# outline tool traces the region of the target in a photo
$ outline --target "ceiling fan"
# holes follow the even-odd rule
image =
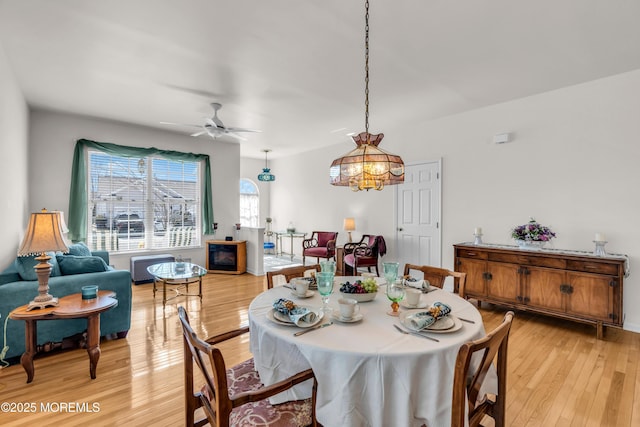
[[[230,136],[240,140],[247,140],[237,133],[242,132],[260,132],[262,131],[249,129],[233,127],[226,127],[217,115],[218,111],[222,108],[222,104],[218,103],[212,103],[209,105],[214,109],[214,113],[213,117],[207,119],[203,125],[185,124],[166,122],[160,122],[163,124],[200,128],[203,129],[190,135],[190,136],[197,137],[206,134],[215,139],[221,136]]]

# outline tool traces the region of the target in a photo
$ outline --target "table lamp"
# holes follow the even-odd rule
[[[352,244],[352,237],[351,232],[355,230],[355,219],[353,218],[345,218],[344,221],[343,226],[344,230],[348,232],[348,242]]]
[[[29,303],[27,310],[58,305],[58,299],[48,293],[49,289],[48,283],[50,274],[52,269],[52,265],[48,261],[52,258],[45,253],[51,251],[57,251],[68,252],[68,248],[64,241],[61,220],[60,212],[49,212],[44,209],[40,212],[31,214],[30,220],[23,240],[18,252],[18,256],[25,256],[40,255],[35,258],[39,263],[34,268],[37,275],[39,284],[38,289],[39,294]]]

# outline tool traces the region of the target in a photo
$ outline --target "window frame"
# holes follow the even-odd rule
[[[214,218],[212,205],[211,184],[211,170],[209,156],[204,154],[197,154],[151,148],[140,148],[81,139],[76,142],[72,167],[72,174],[70,190],[68,218],[69,238],[74,242],[86,242],[89,223],[89,214],[88,210],[89,204],[89,185],[87,173],[87,151],[91,149],[122,157],[147,157],[155,155],[170,160],[200,161],[203,165],[200,176],[201,182],[201,210],[200,214],[201,222],[200,235],[213,234],[213,228]]]

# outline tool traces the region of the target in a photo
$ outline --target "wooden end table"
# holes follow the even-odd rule
[[[83,318],[87,318],[87,350],[90,361],[90,373],[91,379],[96,379],[96,369],[100,354],[100,313],[118,305],[114,291],[103,290],[98,292],[98,298],[87,300],[83,300],[80,293],[74,294],[59,298],[59,306],[27,311],[28,305],[21,306],[13,310],[9,315],[12,320],[25,320],[25,351],[21,357],[20,361],[27,374],[27,383],[32,382],[35,373],[33,360],[37,353],[37,320],[53,320]]]

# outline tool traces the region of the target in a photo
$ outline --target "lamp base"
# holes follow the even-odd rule
[[[36,301],[37,298],[33,300],[28,304],[27,311],[38,308],[39,309],[43,309],[47,307],[59,306],[58,298],[54,297],[51,297],[51,299],[46,301]]]

